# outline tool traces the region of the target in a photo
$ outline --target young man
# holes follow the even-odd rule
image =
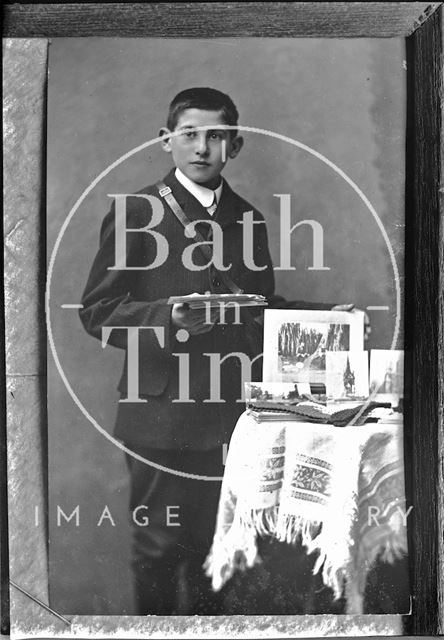
[[[274,280],[265,224],[252,224],[252,263],[246,264],[243,244],[244,214],[252,216],[255,223],[263,222],[263,216],[232,190],[220,175],[227,161],[237,157],[244,142],[236,130],[225,130],[224,125],[237,126],[238,112],[230,97],[211,88],[194,88],[179,93],[170,105],[166,129],[162,129],[164,151],[170,153],[175,166],[160,185],[152,185],[133,195],[117,199],[103,222],[99,249],[85,289],[80,316],[87,331],[103,341],[104,329],[107,342],[126,351],[125,366],[119,386],[120,396],[115,433],[132,451],[173,471],[162,471],[128,455],[131,484],[131,510],[147,505],[148,523],[134,522],[134,557],[137,608],[140,614],[223,614],[201,567],[211,545],[220,488],[219,482],[176,475],[174,471],[213,477],[223,475],[223,445],[227,444],[242,408],[241,399],[243,371],[238,353],[253,358],[261,351],[253,346],[254,320],[242,311],[240,324],[233,313],[227,314],[224,323],[184,304],[168,305],[169,296],[229,292],[224,274],[244,292],[263,295],[274,305]],[[220,391],[211,388],[210,354],[220,357]],[[214,255],[211,261],[196,244],[195,230],[205,238]],[[187,233],[177,216],[177,206],[186,217]],[[164,193],[172,195],[176,204],[162,198]],[[331,305],[309,305],[318,308],[331,308]],[[138,363],[134,358],[134,346],[138,352]],[[141,328],[132,333],[128,328]]]

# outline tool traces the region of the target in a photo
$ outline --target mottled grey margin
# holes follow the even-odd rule
[[[10,579],[43,601],[48,602],[48,580],[45,524],[37,528],[29,521],[30,505],[39,505],[42,514],[45,510],[46,495],[45,478],[46,441],[43,430],[46,426],[43,419],[46,403],[43,391],[45,383],[45,336],[43,306],[42,250],[44,246],[41,235],[43,229],[42,206],[43,191],[44,121],[47,52],[47,40],[8,40],[3,42],[4,64],[4,225],[6,363],[7,381],[7,422]],[[48,614],[15,590],[11,589],[11,615],[15,632],[17,624],[48,626]]]

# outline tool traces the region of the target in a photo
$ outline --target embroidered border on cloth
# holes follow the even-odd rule
[[[402,421],[339,428],[323,424],[294,422],[258,423],[245,412],[240,418],[233,434],[226,463],[213,545],[204,566],[215,590],[219,590],[237,569],[245,570],[260,561],[257,552],[256,535],[269,535],[292,544],[300,537],[308,553],[319,553],[313,572],[321,572],[325,584],[333,589],[336,598],[346,592],[348,613],[361,613],[366,576],[379,554],[389,563],[407,551],[405,515]],[[369,522],[368,513],[376,510],[380,518]]]

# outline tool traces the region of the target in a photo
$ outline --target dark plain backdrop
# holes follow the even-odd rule
[[[273,131],[308,145],[337,165],[358,185],[377,211],[395,253],[402,284],[404,229],[405,75],[404,40],[276,39],[147,39],[71,38],[52,40],[50,48],[48,115],[48,200],[47,233],[49,259],[67,215],[87,187],[107,167],[130,150],[157,136],[160,128],[165,125],[168,104],[177,92],[192,86],[212,86],[231,95],[240,112],[240,124]],[[292,235],[292,272],[276,271],[276,291],[289,298],[354,304],[361,309],[371,305],[387,305],[390,310],[369,312],[373,330],[368,348],[390,348],[395,326],[395,280],[385,241],[370,211],[343,178],[308,152],[261,134],[244,133],[245,145],[238,158],[228,162],[224,175],[233,188],[261,210],[266,218],[273,261],[279,265],[279,201],[273,194],[291,193],[293,223],[305,219],[315,219],[324,226],[324,263],[331,271],[309,271],[312,260],[311,232],[302,226]],[[48,376],[50,524],[50,602],[56,610],[69,614],[133,614],[129,560],[128,485],[124,454],[93,427],[69,395],[50,350]],[[122,365],[122,353],[110,347],[105,348],[83,331],[76,311],[61,308],[61,304],[78,304],[98,245],[99,227],[112,201],[106,194],[134,192],[164,176],[171,167],[171,159],[157,144],[137,154],[115,168],[89,193],[71,220],[59,242],[51,286],[51,326],[58,357],[67,380],[83,406],[108,433],[112,433],[117,400],[116,388]],[[76,528],[74,519],[57,526],[56,505],[69,515],[78,504],[81,524]],[[106,504],[116,525],[107,520],[96,526]],[[35,513],[30,505],[30,526]],[[402,336],[396,346],[402,349]]]

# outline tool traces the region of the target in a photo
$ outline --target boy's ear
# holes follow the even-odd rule
[[[161,141],[161,145],[163,149],[163,150],[169,153],[171,152],[171,138],[167,137],[166,137]],[[162,136],[166,136],[166,135],[171,133],[169,129],[165,127],[162,127],[159,132],[159,137]]]
[[[231,142],[231,148],[229,154],[228,154],[230,158],[235,158],[238,154],[243,146],[244,142],[243,138],[240,136],[236,136]]]

